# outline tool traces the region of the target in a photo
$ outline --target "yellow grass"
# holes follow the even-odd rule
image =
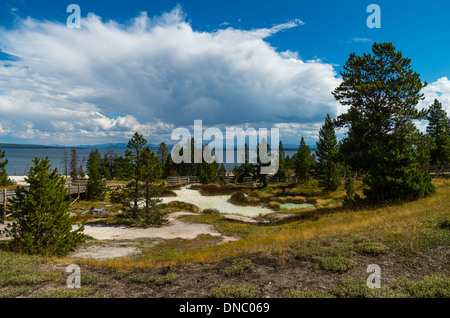
[[[215,246],[181,250],[175,250],[170,253],[166,252],[162,254],[145,255],[140,259],[136,260],[130,259],[121,259],[102,261],[94,260],[82,261],[94,265],[124,268],[151,267],[184,264],[217,262],[230,257],[237,257],[257,253],[276,253],[282,260],[289,250],[289,246],[295,242],[304,243],[318,237],[338,234],[346,234],[361,231],[368,231],[375,230],[385,232],[391,231],[400,234],[404,234],[419,226],[421,221],[425,218],[433,216],[450,216],[450,180],[434,180],[438,192],[430,197],[398,205],[372,209],[349,210],[335,209],[336,212],[321,216],[317,219],[293,222],[287,226],[280,226],[280,231],[261,235],[253,235],[237,241]]]

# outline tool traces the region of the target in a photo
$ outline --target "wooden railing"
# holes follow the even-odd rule
[[[7,212],[7,207],[8,203],[16,194],[16,190],[17,186],[11,186],[7,187],[0,187],[0,208],[2,211],[2,218],[4,223],[8,217]],[[79,199],[81,195],[85,193],[87,189],[87,182],[80,182],[74,181],[76,182],[65,183],[65,187],[68,193],[68,197],[72,200],[71,205]],[[23,188],[28,189],[28,186],[23,186]],[[76,194],[76,198],[72,197]]]
[[[433,177],[448,176],[450,173],[450,165],[442,165],[438,166],[424,166],[419,169],[428,171],[431,175]]]
[[[169,185],[182,184],[187,184],[200,182],[197,176],[176,176],[174,177],[169,177],[167,178],[167,182]]]

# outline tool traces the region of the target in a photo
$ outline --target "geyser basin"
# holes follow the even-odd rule
[[[200,208],[200,210],[211,209],[217,209],[220,213],[240,214],[249,217],[255,217],[261,214],[273,213],[273,210],[264,207],[248,206],[238,206],[233,204],[227,201],[231,198],[231,195],[205,196],[201,195],[199,191],[187,188],[183,188],[179,190],[174,190],[177,196],[175,197],[168,197],[162,198],[162,203],[168,203],[172,201],[180,201],[194,204]]]

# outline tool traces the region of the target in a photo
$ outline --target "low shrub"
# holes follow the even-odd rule
[[[358,251],[360,254],[367,255],[377,256],[379,255],[388,253],[388,249],[385,245],[381,243],[368,242],[366,243],[362,243],[358,244]]]
[[[196,213],[200,213],[200,209],[196,205],[189,203],[178,201],[172,201],[168,203],[167,202],[167,207],[172,208],[177,208],[184,211],[188,211]]]
[[[253,272],[254,268],[254,264],[250,261],[248,260],[247,260],[239,262],[235,262],[231,267],[227,268],[224,272],[225,276],[229,277],[242,275],[246,272]]]
[[[332,286],[329,291],[334,295],[339,298],[373,298],[373,290],[368,287],[366,281],[359,279],[344,279],[337,284]]]
[[[438,222],[438,227],[441,229],[445,229],[450,230],[450,217],[446,217],[448,218],[444,218]]]
[[[420,298],[450,298],[450,277],[444,275],[442,276],[433,276],[425,277],[422,281],[415,283],[410,284],[406,289],[411,297]]]
[[[202,213],[207,214],[216,215],[220,215],[220,211],[216,209],[204,209],[202,212]]]
[[[280,205],[282,205],[278,202],[274,201],[270,201],[268,204],[270,208],[271,208],[275,211],[276,211],[280,210]]]
[[[259,203],[260,201],[259,199],[252,197],[245,193],[241,192],[236,192],[238,193],[235,193],[230,197],[229,202],[236,205],[246,206],[247,205],[254,205]]]
[[[349,270],[353,268],[356,264],[353,260],[340,256],[335,256],[337,257],[323,257],[319,258],[319,267],[328,271],[341,273]]]

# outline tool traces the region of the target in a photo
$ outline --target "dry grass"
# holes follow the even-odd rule
[[[414,233],[420,233],[424,219],[434,217],[448,217],[450,213],[449,199],[450,195],[450,180],[434,180],[438,192],[430,197],[402,204],[377,208],[366,208],[355,210],[347,210],[340,208],[330,208],[328,214],[324,214],[316,218],[293,222],[287,225],[252,232],[255,226],[249,225],[238,225],[248,227],[249,231],[246,237],[240,240],[220,245],[188,249],[178,249],[147,255],[140,260],[132,259],[120,259],[104,261],[89,260],[85,262],[94,265],[123,268],[154,267],[183,264],[218,262],[226,258],[235,257],[241,257],[257,253],[273,253],[278,255],[280,260],[288,256],[291,243],[305,243],[315,238],[330,235],[340,235],[358,232],[363,232],[376,237],[381,242],[394,244],[398,241],[406,238],[409,240]]]

